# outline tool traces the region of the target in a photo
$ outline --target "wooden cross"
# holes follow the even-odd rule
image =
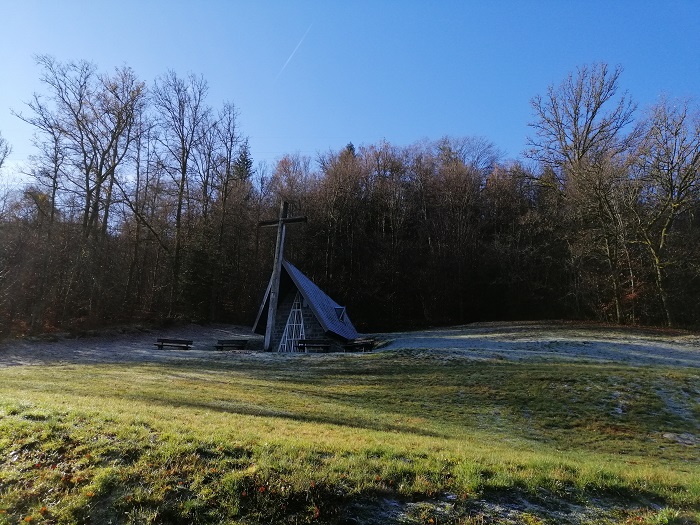
[[[286,224],[302,222],[307,222],[307,216],[297,217],[287,217],[289,205],[287,202],[281,202],[279,218],[277,220],[259,221],[259,227],[277,227],[277,237],[273,270],[271,281],[269,300],[268,315],[264,341],[264,351],[271,351],[272,335],[274,331],[275,319],[279,296],[279,292],[280,278],[282,266]]]

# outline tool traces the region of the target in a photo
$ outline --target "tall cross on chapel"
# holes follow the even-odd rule
[[[264,341],[264,351],[270,351],[276,316],[279,294],[280,277],[282,266],[286,225],[292,223],[307,222],[307,216],[295,217],[288,217],[289,202],[282,202],[280,208],[279,218],[275,220],[260,221],[258,225],[261,227],[277,227],[277,237],[273,270],[271,281],[269,298],[268,315]]]

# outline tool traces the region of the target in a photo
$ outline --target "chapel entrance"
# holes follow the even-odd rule
[[[297,292],[286,324],[279,348],[279,352],[297,352],[297,341],[305,339],[305,331],[304,326],[301,294]]]

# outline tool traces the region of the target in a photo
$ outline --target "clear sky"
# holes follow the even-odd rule
[[[519,158],[524,149],[532,115],[529,100],[560,81],[578,66],[602,61],[625,68],[620,83],[644,109],[662,96],[697,99],[700,92],[700,0],[424,0],[211,1],[149,0],[0,0],[0,131],[14,149],[6,174],[33,152],[30,127],[11,115],[10,108],[20,112],[34,91],[42,91],[33,55],[49,54],[61,61],[85,59],[94,62],[102,72],[126,64],[147,84],[170,69],[183,76],[191,72],[203,75],[210,87],[209,102],[216,110],[227,99],[239,108],[241,129],[249,138],[253,159],[271,164],[286,152],[310,155],[340,149],[351,141],[357,146],[385,140],[399,147],[444,136],[484,136],[511,158]]]

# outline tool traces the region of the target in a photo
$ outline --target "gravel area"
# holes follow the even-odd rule
[[[650,365],[700,367],[700,334],[680,330],[644,329],[575,323],[511,322],[507,323],[477,323],[464,326],[415,332],[400,332],[376,336],[384,341],[381,350],[388,351],[403,349],[419,350],[424,349],[445,354],[478,359],[528,360],[588,360],[639,365]]]
[[[262,337],[252,333],[251,328],[231,325],[201,325],[191,324],[165,329],[150,329],[134,327],[110,330],[96,334],[73,337],[63,334],[46,335],[34,338],[25,338],[0,342],[0,366],[75,363],[121,363],[168,362],[197,359],[218,360],[231,358],[235,351],[217,351],[214,347],[218,339],[250,339],[249,348],[262,348]],[[155,346],[157,338],[187,339],[194,341],[190,350],[170,347],[159,349]]]
[[[419,331],[376,334],[371,335],[382,343],[377,351],[424,350],[450,357],[456,357],[485,360],[589,360],[639,365],[700,367],[700,334],[678,330],[644,329],[575,323],[533,322],[505,322],[501,323],[477,323],[457,327]],[[133,327],[77,337],[64,334],[0,341],[0,366],[67,363],[160,362],[197,359],[220,360],[234,359],[241,353],[234,351],[215,351],[214,345],[218,339],[249,338],[249,349],[262,349],[262,337],[252,333],[249,327],[229,325],[198,325],[193,324],[165,329],[149,329]],[[191,339],[195,342],[190,350],[167,348],[159,350],[154,344],[157,338]],[[257,358],[273,358],[280,355],[255,352]]]

